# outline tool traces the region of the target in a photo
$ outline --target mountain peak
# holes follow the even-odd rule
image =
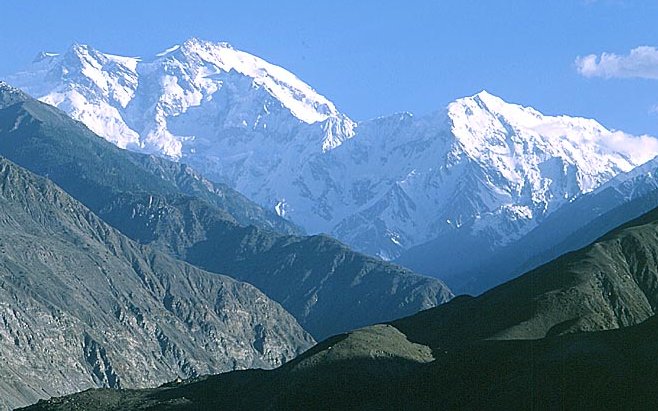
[[[498,99],[500,98],[490,93],[485,89],[484,89],[472,96],[472,98],[487,99],[494,98],[498,98]]]
[[[658,145],[658,140],[652,137],[639,138],[609,130],[594,120],[576,117],[545,115],[533,108],[507,102],[483,90],[472,96],[459,99],[447,106],[452,132],[460,144],[460,148],[472,158],[492,169],[498,170],[518,190],[522,189],[515,185],[524,180],[528,185],[540,183],[532,175],[541,164],[533,164],[538,158],[551,159],[564,168],[574,167],[587,178],[577,175],[575,180],[565,194],[569,198],[592,190],[615,174],[628,171],[652,158]],[[550,170],[554,175],[561,175],[559,170]],[[645,154],[641,149],[642,145],[648,147]],[[557,184],[557,177],[553,177],[553,184]],[[555,194],[547,191],[547,195]]]
[[[506,101],[499,97],[492,94],[485,90],[483,90],[472,96],[460,98],[449,104],[448,109],[449,116],[454,123],[473,124],[479,124],[481,130],[490,129],[491,124],[485,127],[485,123],[498,123],[502,122],[508,126],[513,127],[533,128],[547,122],[551,122],[555,119],[560,121],[572,120],[576,122],[580,121],[580,119],[563,116],[564,117],[554,117],[546,116],[532,107],[524,106]],[[600,125],[597,129],[604,129]]]
[[[197,38],[198,37],[191,37],[185,41],[182,45],[182,47],[190,49],[201,48],[220,48],[233,49],[232,45],[227,42],[214,42]]]
[[[59,56],[59,55],[60,54],[51,52],[42,51],[37,54],[33,60],[33,63],[38,63],[44,60],[50,59]]]
[[[41,100],[57,107],[69,107],[67,111],[94,131],[119,146],[178,159],[192,148],[194,138],[201,138],[198,128],[181,134],[170,131],[168,122],[180,121],[180,116],[195,106],[192,114],[216,117],[218,109],[227,115],[226,126],[268,134],[283,121],[295,128],[319,123],[317,131],[300,135],[299,147],[305,146],[312,150],[329,151],[354,135],[355,123],[338,111],[334,104],[288,70],[270,63],[256,56],[234,48],[227,42],[214,42],[192,37],[161,52],[146,61],[133,57],[125,57],[104,53],[86,44],[74,43],[61,55],[51,53],[39,55],[36,63],[21,72],[6,78]],[[227,105],[224,98],[240,104]],[[189,142],[186,148],[183,142]]]
[[[107,53],[100,51],[89,45],[74,42],[61,57],[63,57],[63,61],[69,64],[73,62],[76,64],[81,63],[83,66],[91,64],[95,69],[106,70],[101,68],[104,65],[110,63],[118,64],[131,71],[135,71],[137,64],[142,59],[139,57],[126,57]],[[49,53],[51,58],[56,58],[60,56],[55,53]]]
[[[181,49],[182,54],[175,57],[185,67],[190,67],[205,73],[204,78],[209,79],[214,78],[222,73],[234,72],[250,78],[256,88],[262,88],[275,98],[284,106],[298,119],[307,124],[322,122],[332,117],[340,117],[340,114],[332,102],[327,99],[286,69],[268,62],[252,54],[234,48],[227,42],[212,42],[192,37],[184,42],[180,47],[174,46],[159,54],[161,58]]]
[[[104,61],[106,60],[104,55],[89,45],[73,42],[61,55],[53,56],[48,60],[58,62],[70,72],[75,67],[80,67],[80,71],[84,71],[82,68],[90,64],[94,66],[100,65]],[[39,61],[46,61],[43,58]]]
[[[76,42],[74,42],[69,46],[64,54],[70,55],[74,55],[87,54],[92,53],[96,51],[93,47],[89,46],[89,45]]]
[[[501,98],[492,94],[485,90],[482,90],[470,98],[476,101],[480,102],[486,105],[493,105],[510,104],[505,101]]]
[[[30,99],[30,96],[25,93],[21,90],[12,86],[4,81],[0,80],[0,108],[4,108],[17,103],[25,101]]]
[[[508,111],[511,109],[526,109],[533,110],[533,109],[524,107],[507,102],[501,98],[490,93],[486,90],[481,90],[481,91],[471,96],[460,98],[454,101],[451,105],[456,105],[462,107],[468,107],[472,110],[482,110],[494,113],[499,113],[502,111]]]

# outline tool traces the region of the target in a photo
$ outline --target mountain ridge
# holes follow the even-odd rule
[[[456,100],[437,112],[419,117],[404,113],[356,123],[291,73],[223,44],[192,39],[149,61],[127,60],[95,51],[70,63],[62,56],[49,57],[51,63],[37,64],[9,78],[44,101],[56,105],[110,141],[129,149],[175,158],[192,166],[209,180],[227,184],[268,210],[302,227],[309,234],[326,233],[367,254],[402,263],[419,272],[441,278],[463,269],[460,261],[441,251],[462,240],[467,247],[476,244],[490,255],[523,237],[559,208],[658,155],[658,140],[649,136],[635,136],[607,129],[593,119],[544,115],[535,109],[507,102],[485,91]],[[296,116],[290,98],[315,113],[313,121]],[[414,264],[429,252],[438,254],[434,260]]]
[[[570,253],[478,297],[460,296],[448,303],[389,323],[376,325],[334,336],[320,343],[296,359],[273,371],[234,372],[165,385],[154,390],[129,392],[93,391],[33,405],[30,410],[59,410],[68,400],[90,405],[100,400],[110,408],[123,405],[160,407],[175,398],[181,410],[203,407],[230,407],[236,409],[288,409],[295,407],[318,409],[405,409],[483,409],[537,408],[542,409],[594,407],[598,409],[645,408],[658,404],[658,397],[645,380],[658,376],[655,360],[658,323],[655,310],[658,305],[658,212],[657,208],[636,219],[611,231],[591,245]]]
[[[470,262],[461,266],[461,271],[455,270],[445,279],[460,292],[478,293],[540,266],[567,253],[578,249],[598,240],[608,232],[617,227],[632,223],[638,217],[651,211],[658,203],[658,160],[654,159],[626,173],[620,174],[593,191],[580,196],[547,217],[542,223],[516,241],[497,250],[494,255],[470,256]]]
[[[149,247],[138,245],[112,228],[50,181],[34,175],[0,156],[0,293],[3,297],[0,310],[3,326],[0,330],[0,376],[0,408],[25,405],[38,399],[94,387],[133,388],[152,386],[176,378],[250,367],[275,367],[301,353],[313,343],[312,338],[289,313],[254,287],[221,275],[209,273],[174,259]]]
[[[438,280],[419,275],[407,269],[354,252],[337,241],[325,236],[305,237],[297,235],[294,226],[275,215],[271,215],[228,187],[210,182],[182,164],[120,149],[93,133],[81,123],[71,119],[58,109],[35,100],[29,99],[0,110],[0,153],[21,166],[51,179],[125,235],[138,242],[151,245],[175,257],[217,273],[225,274],[254,285],[285,306],[306,329],[319,338],[360,326],[392,319],[443,303],[452,297],[450,290]]]

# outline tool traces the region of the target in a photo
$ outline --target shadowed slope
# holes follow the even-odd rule
[[[376,322],[387,321],[438,305],[450,299],[453,295],[440,281],[418,275],[401,267],[353,252],[335,240],[323,236],[307,237],[284,235],[270,229],[294,233],[294,227],[276,216],[272,216],[234,191],[203,179],[187,166],[121,150],[92,133],[80,123],[72,120],[59,110],[31,98],[0,109],[0,153],[18,164],[52,180],[106,221],[134,240],[155,246],[173,255],[213,272],[223,273],[255,285],[282,304],[313,335],[320,338]]]
[[[176,378],[253,367],[274,368],[302,352],[314,342],[289,313],[254,287],[221,275],[208,273],[147,247],[138,245],[107,225],[90,211],[47,180],[36,176],[0,157],[0,377],[0,408],[24,405],[41,398],[68,393],[91,387],[123,388],[152,386]]]
[[[214,407],[218,409],[289,409],[294,406],[309,409],[577,409],[651,409],[658,405],[658,397],[651,383],[658,378],[658,347],[654,342],[658,336],[658,321],[654,315],[658,297],[658,209],[611,232],[592,245],[564,256],[476,298],[463,296],[443,305],[385,325],[378,325],[330,338],[284,366],[270,372],[236,372],[165,386],[156,390],[123,392],[87,392],[68,399],[91,406],[106,396],[121,404],[136,408],[193,409],[197,407]],[[63,399],[36,405],[33,409],[59,410]]]

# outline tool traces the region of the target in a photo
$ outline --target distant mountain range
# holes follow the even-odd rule
[[[658,141],[651,137],[637,137],[607,129],[593,120],[563,116],[546,116],[533,109],[509,103],[486,92],[457,100],[436,113],[418,117],[404,113],[356,123],[336,108],[334,104],[287,71],[225,44],[192,39],[149,58],[127,58],[107,54],[78,43],[62,54],[42,53],[27,69],[6,79],[43,101],[57,106],[117,146],[187,162],[211,181],[222,182],[312,234],[328,233],[361,252],[397,261],[420,272],[447,279],[460,290],[482,292],[490,282],[474,282],[473,263],[493,258],[500,249],[512,246],[560,208],[658,155]],[[468,250],[478,250],[478,257],[471,260]],[[537,243],[537,252],[548,247]]]
[[[593,408],[598,409],[653,409],[658,403],[658,397],[649,382],[658,377],[655,339],[658,335],[658,322],[655,311],[658,301],[658,208],[611,232],[592,245],[571,253],[477,297],[458,297],[446,304],[388,324],[375,325],[327,339],[294,360],[273,371],[242,371],[165,385],[157,389],[129,392],[96,390],[36,405],[30,410],[61,410],[72,402],[93,409],[119,410],[119,404],[135,408],[164,406],[176,400],[176,409],[220,408],[245,409],[513,409]]]

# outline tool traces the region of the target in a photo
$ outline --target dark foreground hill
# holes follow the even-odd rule
[[[146,391],[92,391],[38,405],[31,409],[61,409],[62,404],[74,404],[93,409],[364,409],[656,409],[658,397],[654,384],[658,377],[658,321],[654,315],[658,300],[658,209],[608,234],[592,245],[567,255],[477,297],[459,297],[446,304],[388,324],[372,326],[328,339],[289,363],[273,371],[236,372],[193,380]]]
[[[317,339],[363,326],[412,314],[448,301],[453,295],[439,280],[418,275],[407,269],[353,252],[339,242],[326,236],[305,237],[291,234],[296,230],[286,221],[271,215],[229,188],[211,183],[183,165],[118,149],[57,109],[39,102],[0,82],[0,122],[0,154],[35,173],[49,178],[111,225],[138,242],[151,245],[212,272],[223,273],[252,284],[280,303]]]
[[[305,358],[273,371],[254,370],[234,372],[165,385],[152,390],[91,390],[72,396],[41,402],[25,410],[191,410],[362,409],[421,410],[454,409],[478,410],[489,409],[507,410],[524,409],[546,410],[561,409],[655,409],[658,405],[658,395],[653,384],[658,378],[658,348],[654,342],[658,336],[658,320],[653,317],[645,323],[623,329],[552,337],[536,340],[479,341],[455,350],[436,355],[436,360],[427,363],[427,349],[408,342],[393,327],[378,326],[327,341],[319,346],[325,350]],[[327,359],[328,342],[337,353]],[[368,349],[359,350],[356,339],[362,340]]]
[[[291,359],[312,345],[313,340],[289,313],[254,287],[227,277],[206,272],[134,242],[106,224],[90,211],[46,179],[38,177],[0,157],[0,409],[30,404],[41,398],[69,393],[92,387],[126,388],[155,386],[172,379],[253,367],[273,368]]]

